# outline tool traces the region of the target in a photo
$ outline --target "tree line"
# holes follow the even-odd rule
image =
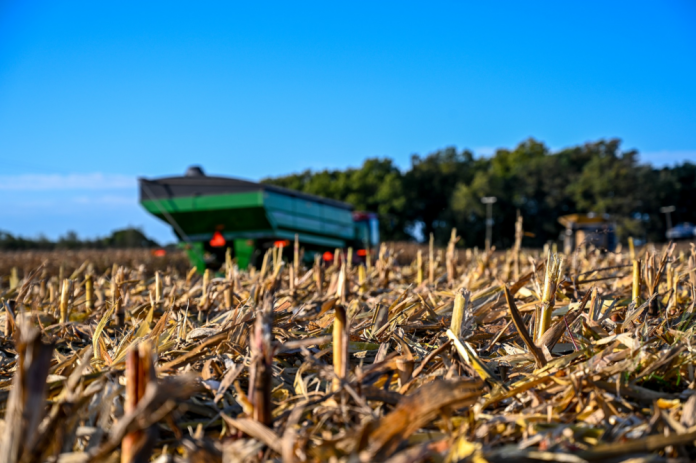
[[[618,139],[602,140],[553,152],[540,141],[528,139],[513,149],[498,149],[491,157],[477,157],[469,150],[459,151],[452,146],[424,156],[412,155],[409,169],[402,171],[388,158],[366,159],[361,167],[342,170],[306,171],[281,177],[265,178],[262,182],[347,202],[357,209],[379,213],[382,240],[411,240],[417,233],[427,238],[431,232],[440,244],[447,242],[452,227],[456,227],[464,246],[484,246],[486,206],[480,202],[482,197],[495,196],[498,200],[493,206],[493,245],[509,248],[514,239],[514,225],[518,211],[524,217],[525,246],[540,246],[552,240],[558,240],[563,228],[558,222],[558,217],[572,213],[609,213],[615,221],[619,238],[624,241],[630,236],[649,241],[664,241],[666,231],[665,218],[659,208],[672,205],[677,208],[672,214],[673,223],[688,222],[696,223],[696,164],[687,162],[670,167],[657,168],[640,162],[637,150],[622,150]]]
[[[69,231],[55,241],[42,236],[35,239],[22,237],[0,230],[0,250],[7,250],[14,251],[34,249],[47,250],[56,250],[65,249],[69,250],[82,249],[132,248],[147,248],[160,247],[157,242],[147,237],[140,229],[132,227],[114,231],[108,236],[92,239],[80,239],[75,231]]]

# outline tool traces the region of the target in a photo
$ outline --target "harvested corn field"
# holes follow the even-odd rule
[[[379,254],[359,264],[348,251],[342,260],[303,267],[300,248],[285,261],[279,248],[267,252],[260,269],[240,270],[230,258],[219,273],[198,274],[174,263],[159,265],[144,254],[142,260],[103,265],[103,256],[52,253],[48,262],[2,268],[0,399],[4,416],[0,460],[5,462],[34,461],[84,462],[387,461],[397,462],[518,461],[689,461],[696,458],[696,400],[694,377],[694,294],[696,251],[668,246],[610,253],[585,248],[566,256],[540,251],[478,252],[456,248],[456,233],[446,250],[419,251],[411,263],[398,265],[399,254],[383,244]]]

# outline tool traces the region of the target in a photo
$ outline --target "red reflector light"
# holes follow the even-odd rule
[[[152,255],[158,257],[162,257],[166,255],[166,250],[162,249],[157,249],[152,251]]]
[[[322,257],[324,261],[329,261],[333,260],[333,255],[331,252],[327,251],[323,254],[323,256]]]
[[[363,249],[359,249],[358,251],[357,249],[357,255],[361,257],[365,257],[367,254],[367,250]]]
[[[281,247],[286,247],[290,244],[289,240],[278,240],[274,242],[274,247],[280,248]]]
[[[220,247],[225,246],[226,242],[226,241],[222,234],[218,231],[216,231],[213,235],[213,236],[209,243],[213,247]]]

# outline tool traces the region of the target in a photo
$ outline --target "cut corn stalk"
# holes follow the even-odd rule
[[[544,285],[543,289],[540,314],[538,320],[538,324],[537,339],[540,339],[543,335],[550,327],[553,309],[555,305],[556,293],[557,288],[562,276],[563,265],[563,258],[549,252],[546,265]]]
[[[72,280],[65,279],[62,283],[61,295],[60,300],[60,323],[63,324],[68,322],[69,318],[69,301],[72,284]]]
[[[358,264],[353,282],[349,252],[327,264],[316,251],[314,268],[284,263],[279,248],[268,253],[266,270],[237,269],[231,256],[225,258],[224,274],[198,275],[176,251],[156,259],[146,250],[0,253],[0,318],[4,316],[5,332],[0,360],[1,408],[5,409],[1,461],[139,461],[137,457],[199,461],[446,461],[447,457],[486,461],[610,459],[690,457],[696,450],[691,430],[696,424],[694,345],[696,250],[681,242],[658,252],[649,244],[641,254],[639,306],[635,307],[628,246],[620,253],[601,253],[589,246],[574,253],[565,272],[557,255],[547,267],[553,289],[539,272],[549,257],[538,250],[519,248],[520,277],[513,282],[516,249],[486,253],[410,243],[383,245],[370,267]],[[58,347],[45,357],[26,349],[24,326]],[[142,373],[134,372],[132,354],[157,364],[159,378],[143,390]],[[84,284],[67,291],[67,323],[60,324],[63,275],[84,278]],[[660,301],[659,317],[642,317],[651,299]],[[544,306],[553,319],[537,341]],[[125,324],[114,318],[117,308],[129,317]],[[8,288],[14,266],[18,284]],[[149,355],[139,355],[146,342],[152,346]],[[90,275],[92,308],[87,303]],[[341,273],[349,291],[341,291]],[[197,376],[195,383],[186,382],[189,374]],[[468,300],[461,287],[473,291]]]
[[[468,307],[471,296],[470,292],[466,290],[456,291],[453,309],[451,324],[451,330],[457,338],[462,337],[463,333],[462,331],[464,319],[467,314]]]
[[[335,317],[333,327],[333,364],[335,377],[333,380],[333,390],[338,390],[340,387],[340,381],[346,378],[348,363],[348,348],[347,319],[345,309],[340,305],[336,305],[335,310]]]

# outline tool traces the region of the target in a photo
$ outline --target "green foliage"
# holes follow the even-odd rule
[[[102,241],[105,247],[118,248],[146,248],[159,247],[158,243],[150,239],[138,228],[127,228],[112,232],[111,236],[103,239]]]
[[[406,212],[406,217],[411,223],[418,222],[423,223],[424,236],[428,237],[433,232],[439,242],[445,242],[449,238],[451,224],[457,220],[451,207],[452,197],[459,184],[468,184],[474,179],[476,171],[481,168],[482,163],[474,160],[473,153],[465,150],[458,154],[455,148],[451,147],[444,150],[433,153],[423,158],[417,155],[411,156],[411,169],[402,176],[407,191],[409,208]]]
[[[387,239],[408,239],[405,229],[407,225],[406,209],[407,199],[404,187],[402,174],[390,159],[367,159],[361,168],[357,169],[350,168],[343,171],[336,170],[332,171],[326,170],[314,173],[308,170],[301,173],[273,179],[266,179],[262,182],[342,201],[350,203],[358,210],[377,212],[380,217],[381,235]]]
[[[148,248],[159,247],[158,243],[148,238],[140,229],[131,227],[119,230],[116,230],[109,236],[92,240],[87,239],[81,240],[74,231],[69,231],[56,241],[51,241],[45,237],[40,237],[36,239],[30,239],[12,235],[6,232],[0,231],[0,250],[16,250],[39,249],[47,250],[60,249],[95,249],[118,248]]]
[[[421,224],[424,238],[432,232],[441,245],[448,239],[451,227],[457,227],[464,246],[484,245],[486,207],[480,201],[483,196],[496,196],[498,200],[494,207],[494,242],[497,246],[510,247],[514,238],[514,223],[518,209],[524,218],[524,228],[531,236],[525,238],[524,246],[538,246],[558,238],[563,229],[557,221],[560,216],[576,212],[610,213],[616,221],[620,238],[631,236],[659,242],[665,237],[665,220],[658,210],[662,206],[675,204],[674,223],[685,221],[696,222],[696,165],[690,163],[659,169],[640,163],[637,151],[621,151],[619,139],[603,140],[561,150],[553,153],[541,142],[529,138],[512,150],[500,149],[491,157],[476,159],[469,150],[458,152],[453,146],[424,156],[412,155],[410,168],[403,173],[388,159],[369,159],[359,168],[315,172],[309,171],[278,178],[268,178],[264,182],[352,203],[358,210],[379,212],[383,239],[404,239],[414,225]]]

